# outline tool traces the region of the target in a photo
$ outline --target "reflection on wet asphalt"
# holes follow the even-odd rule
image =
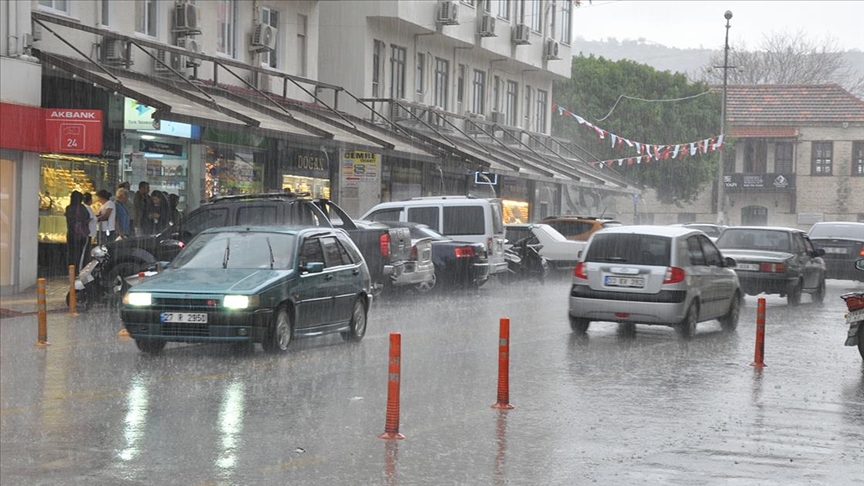
[[[216,345],[171,345],[157,358],[140,354],[130,340],[117,337],[117,315],[104,309],[77,318],[49,315],[49,348],[35,348],[35,317],[5,319],[0,325],[0,451],[3,484],[325,485],[358,484],[406,485],[737,484],[864,484],[864,364],[855,349],[843,346],[846,330],[840,293],[861,285],[830,280],[825,305],[787,306],[783,298],[768,296],[764,369],[753,368],[756,297],[748,297],[737,332],[723,332],[717,322],[701,323],[694,338],[682,339],[672,328],[593,323],[586,336],[573,335],[566,320],[568,281],[564,278],[542,286],[490,284],[476,291],[429,296],[403,296],[377,300],[369,317],[369,333],[359,345],[346,345],[338,335],[299,341],[289,354],[277,357]],[[387,394],[388,333],[402,333],[400,441],[382,440]],[[491,409],[497,395],[498,319],[510,317],[510,411]]]

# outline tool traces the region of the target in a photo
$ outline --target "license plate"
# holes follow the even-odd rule
[[[735,268],[738,269],[748,271],[759,271],[760,267],[759,264],[743,263],[738,263]]]
[[[824,248],[826,255],[827,253],[836,254],[846,254],[848,249],[844,248],[836,248],[826,247]]]
[[[626,277],[606,276],[604,282],[605,286],[619,287],[640,288],[644,288],[645,283],[644,278],[638,277]]]
[[[163,323],[208,323],[208,315],[205,313],[162,313],[159,320]]]

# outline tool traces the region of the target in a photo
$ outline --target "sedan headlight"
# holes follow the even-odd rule
[[[133,306],[150,306],[152,303],[152,296],[150,293],[140,292],[128,292],[124,297],[124,303]]]
[[[244,309],[257,306],[258,302],[258,296],[238,295],[226,295],[223,299],[223,307],[233,309]]]

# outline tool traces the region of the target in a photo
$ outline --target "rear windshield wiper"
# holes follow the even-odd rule
[[[226,246],[223,258],[222,266],[223,264],[223,269],[227,268],[228,260],[229,262],[230,250],[230,238],[226,238]]]

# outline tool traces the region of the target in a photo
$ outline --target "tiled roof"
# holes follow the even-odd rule
[[[842,122],[864,122],[864,102],[836,84],[823,85],[731,85],[727,87],[727,121],[730,126],[745,126],[749,125],[776,126],[807,125]]]

